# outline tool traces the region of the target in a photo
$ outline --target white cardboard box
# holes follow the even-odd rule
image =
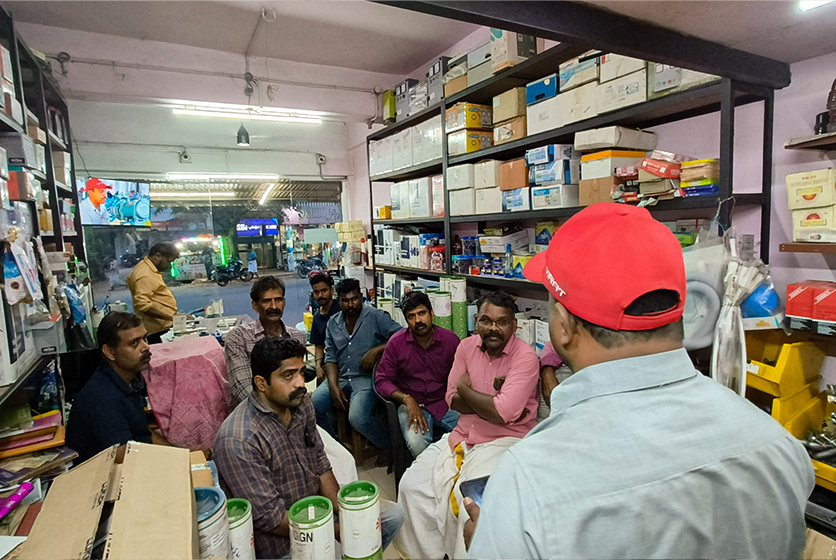
[[[461,189],[471,188],[475,187],[475,171],[474,164],[461,164],[463,165],[452,166],[447,168],[446,183],[446,188],[451,191]]]
[[[836,241],[836,205],[825,207],[800,209],[792,211],[793,229],[793,241],[802,241],[832,242]]]
[[[392,184],[390,188],[390,201],[392,208],[392,219],[405,219],[410,218],[411,209],[409,199],[409,181],[405,181]]]
[[[603,83],[645,69],[647,64],[645,60],[634,58],[612,53],[601,55],[600,62],[600,82]]]
[[[597,82],[599,75],[599,57],[589,58],[581,62],[580,58],[586,58],[586,54],[580,57],[576,57],[565,62],[559,65],[559,88],[561,92],[568,91],[576,87],[592,82]]]
[[[558,105],[558,110],[563,112],[564,116],[564,121],[562,126],[587,119],[598,115],[600,111],[597,106],[597,99],[596,94],[598,85],[595,83],[589,83],[560,94],[556,98]]]
[[[786,175],[786,183],[788,198],[788,207],[792,210],[814,207],[821,207],[836,204],[836,169],[822,169]]]
[[[505,68],[519,63],[543,51],[545,47],[545,40],[543,39],[498,29],[491,29],[491,62],[493,71],[497,72]]]
[[[410,213],[410,218],[423,217],[431,217],[433,208],[431,182],[429,177],[425,177],[409,181],[409,191]]]
[[[612,126],[578,132],[575,136],[575,149],[579,151],[592,151],[611,148],[632,149],[646,151],[653,151],[656,147],[658,138],[655,133],[626,128],[618,126]]]
[[[391,137],[387,137],[379,141],[378,145],[379,173],[388,173],[394,171],[393,154],[393,146]]]
[[[380,169],[379,147],[380,143],[379,141],[370,141],[368,147],[368,167],[370,176],[373,177],[382,173]]]
[[[535,319],[535,349],[538,355],[541,356],[546,344],[550,342],[549,327],[548,321],[544,321],[539,319]]]
[[[531,198],[530,187],[526,187],[513,190],[502,191],[502,208],[503,212],[527,211],[531,209]]]
[[[430,178],[431,181],[432,213],[433,217],[444,217],[444,181],[442,175],[435,175]]]
[[[647,70],[642,70],[597,86],[597,111],[602,114],[647,101]]]
[[[565,115],[561,110],[560,93],[557,97],[550,98],[536,104],[528,106],[526,115],[527,135],[532,136],[536,134],[561,127],[566,124]]]
[[[489,188],[480,188],[475,190],[475,214],[502,213],[502,191],[497,187],[491,187]]]
[[[485,189],[499,186],[499,171],[502,161],[494,160],[484,160],[475,164],[474,175],[476,189]]]
[[[503,236],[479,236],[479,242],[482,253],[505,253],[506,245],[510,244],[513,251],[527,249],[534,239],[534,228],[529,228]]]
[[[412,157],[413,165],[417,165],[428,161],[426,156],[429,151],[426,146],[429,139],[426,135],[427,122],[423,122],[412,127]]]
[[[587,161],[581,161],[581,179],[585,181],[588,180],[601,179],[613,176],[615,168],[630,165],[638,165],[642,158],[640,157],[608,157]]]
[[[425,146],[427,161],[431,161],[442,157],[443,139],[441,125],[441,116],[439,115],[427,121],[427,126],[425,132],[429,141]]]
[[[557,208],[575,207],[579,206],[579,185],[573,185],[553,184],[535,187],[531,187],[531,205],[533,210]]]
[[[449,190],[450,216],[469,215],[475,213],[475,194],[476,190],[473,188],[464,188],[466,189]]]
[[[413,154],[412,150],[413,142],[413,138],[412,129],[410,128],[392,136],[393,156],[393,171],[413,166]]]

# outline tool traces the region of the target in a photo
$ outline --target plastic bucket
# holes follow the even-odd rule
[[[338,496],[340,507],[340,530],[343,558],[352,560],[367,559],[382,559],[379,489],[374,483],[366,481],[357,481],[346,485],[339,491]]]
[[[201,559],[210,558],[227,558],[229,554],[229,525],[227,519],[226,497],[218,487],[200,487],[195,489],[195,495],[198,517],[199,554]]]
[[[254,537],[252,518],[252,510],[251,505],[248,500],[235,498],[227,501],[227,512],[229,527],[229,535],[230,553],[229,558],[232,560],[255,560]]]
[[[296,560],[318,560],[335,558],[335,544],[333,518],[333,505],[329,499],[319,496],[311,496],[298,501],[291,506],[288,513],[289,518],[291,542],[291,559]]]

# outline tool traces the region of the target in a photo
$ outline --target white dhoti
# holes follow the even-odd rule
[[[340,487],[358,480],[358,476],[354,458],[348,450],[335,439],[326,431],[317,425],[317,431],[324,445],[326,455],[332,467],[332,471]]]
[[[520,440],[519,438],[504,438],[466,448],[460,472],[456,465],[456,455],[450,450],[447,434],[422,452],[404,474],[400,482],[398,502],[405,512],[405,521],[395,540],[397,547],[409,558],[442,559],[446,554],[450,559],[466,558],[463,536],[463,529],[468,516],[462,504],[464,498],[458,486],[464,481],[490,475],[504,452]],[[452,511],[450,499],[452,489],[460,510],[458,517]]]
[[[252,260],[248,261],[248,272],[255,274],[257,274],[258,270],[257,261],[255,260]]]

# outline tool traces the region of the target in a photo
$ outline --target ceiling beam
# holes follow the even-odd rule
[[[789,86],[791,77],[789,64],[750,53],[602,9],[586,3],[567,1],[450,1],[438,0],[424,1],[372,0],[378,3],[428,14],[575,44],[588,45],[592,48],[686,68],[752,84],[778,89]]]

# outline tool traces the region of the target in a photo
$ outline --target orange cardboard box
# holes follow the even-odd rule
[[[523,157],[518,159],[502,163],[500,166],[499,189],[503,191],[514,190],[520,188],[524,188],[529,186],[528,168]]]

